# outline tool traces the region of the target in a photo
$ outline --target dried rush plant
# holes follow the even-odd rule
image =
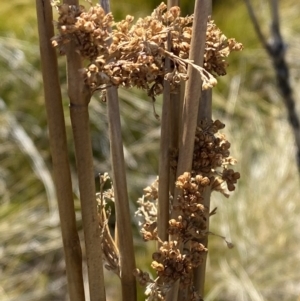
[[[208,93],[217,83],[216,77],[225,75],[227,65],[225,58],[233,51],[241,51],[242,45],[224,35],[210,18],[211,1],[196,1],[194,14],[183,18],[179,7],[161,3],[150,16],[138,19],[134,24],[132,15],[119,22],[115,22],[113,16],[104,5],[91,5],[87,10],[75,0],[70,0],[61,4],[57,1],[51,2],[58,12],[58,20],[54,22],[58,32],[51,40],[53,46],[58,49],[60,54],[66,54],[71,117],[76,154],[87,258],[90,294],[90,300],[105,300],[102,264],[120,277],[122,286],[122,300],[136,300],[135,279],[142,285],[146,286],[145,293],[147,300],[202,300],[207,244],[207,237],[210,233],[208,226],[209,217],[217,212],[209,209],[210,193],[215,190],[227,196],[229,191],[233,191],[240,174],[229,167],[237,162],[229,155],[230,144],[220,131],[225,125],[218,120],[212,121],[211,113],[203,114],[203,99],[211,101]],[[157,241],[157,251],[153,253],[151,266],[158,276],[153,280],[149,274],[135,267],[125,172],[119,172],[125,166],[120,131],[118,105],[115,101],[118,87],[128,88],[135,87],[145,90],[154,102],[157,95],[163,94],[163,104],[159,178],[144,190],[144,195],[138,201],[137,217],[141,217],[141,232],[145,241]],[[103,101],[107,101],[109,116],[116,113],[114,118],[109,117],[113,178],[110,189],[104,189],[106,183],[111,181],[108,174],[101,175],[101,191],[95,195],[90,137],[88,126],[88,104],[93,93],[100,93]],[[48,20],[53,17],[48,4],[37,0],[37,5],[46,100],[52,149],[60,146],[59,139],[66,139],[56,135],[56,115],[62,116],[62,110],[52,112],[53,98],[53,78],[57,78],[57,70],[53,69],[55,62],[47,37],[52,34]],[[81,258],[78,254],[66,264],[71,300],[85,300],[82,293]],[[76,234],[70,230],[70,224],[65,224],[67,214],[63,196],[59,200],[62,229],[66,259],[70,254],[70,240],[76,241]],[[115,202],[117,224],[114,238],[106,224],[109,217],[106,204],[109,199]],[[61,156],[53,151],[53,157],[58,194],[62,188],[60,180],[65,180],[69,175],[60,178],[60,162],[54,159]],[[187,82],[184,100],[174,97],[178,92],[183,82]],[[59,92],[55,97],[60,100],[60,87],[54,86]],[[74,212],[67,219],[74,222]],[[50,79],[47,73],[53,71]],[[59,128],[65,126],[61,121]]]

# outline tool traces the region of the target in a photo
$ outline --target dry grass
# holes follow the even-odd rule
[[[215,233],[223,235],[235,244],[235,248],[231,250],[226,250],[224,242],[216,237],[210,238],[210,258],[207,278],[208,282],[208,287],[206,300],[230,300],[234,299],[243,301],[250,300],[260,301],[265,300],[295,300],[300,294],[299,282],[300,278],[299,270],[300,266],[298,247],[300,243],[299,228],[300,200],[299,177],[295,160],[295,149],[290,127],[287,122],[286,115],[271,74],[264,72],[265,76],[259,73],[247,74],[241,72],[238,76],[233,77],[230,86],[229,96],[221,118],[227,126],[226,134],[232,143],[232,153],[238,158],[242,179],[236,192],[227,200],[217,195],[213,195],[213,206],[218,207],[218,214],[211,219],[211,230]],[[250,55],[246,53],[246,60],[242,63],[245,67],[250,63],[256,69],[265,71],[269,64],[264,52],[252,50]],[[261,89],[249,91],[245,83],[256,86],[260,80]],[[289,59],[293,58],[296,44],[292,44]]]
[[[211,250],[208,276],[210,288],[206,300],[230,300],[235,299],[243,301],[250,300],[295,300],[300,293],[299,284],[300,278],[299,271],[300,265],[298,247],[300,242],[299,229],[300,224],[299,219],[300,209],[298,204],[300,196],[298,175],[294,160],[294,149],[291,143],[292,139],[289,128],[285,121],[278,120],[271,131],[262,128],[262,124],[259,117],[253,120],[253,126],[258,129],[256,139],[248,139],[249,147],[255,143],[260,143],[264,151],[256,154],[254,159],[249,162],[249,153],[254,152],[251,148],[245,151],[245,147],[241,148],[239,153],[240,161],[244,168],[242,170],[243,182],[230,200],[222,200],[216,195],[213,204],[218,207],[218,213],[212,220],[211,224],[213,232],[224,235],[236,244],[233,250],[226,251],[224,243],[216,237],[211,238]],[[235,136],[235,148],[239,147],[238,143],[243,141]]]

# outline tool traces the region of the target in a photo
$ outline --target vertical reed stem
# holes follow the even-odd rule
[[[109,130],[111,153],[112,170],[113,174],[114,191],[116,215],[118,242],[120,257],[121,279],[122,291],[122,300],[136,300],[136,281],[133,272],[135,268],[135,262],[130,214],[126,178],[125,166],[122,141],[120,115],[117,90],[115,87],[107,89],[107,99]]]
[[[187,81],[181,119],[179,143],[179,154],[176,178],[185,172],[190,171],[191,172],[194,146],[194,139],[196,130],[198,115],[199,104],[202,88],[202,83],[200,75],[194,68],[189,67],[188,72],[189,81]],[[199,66],[203,66],[204,53],[205,47],[207,23],[210,0],[196,0],[195,4],[194,13],[193,32],[189,59]],[[167,297],[167,301],[180,300],[184,298],[180,293],[178,296],[179,287],[179,283],[177,282],[172,289],[172,292]],[[173,203],[175,205],[179,205],[176,197],[179,193],[175,188],[175,197]],[[176,218],[177,213],[172,212],[172,217]]]
[[[212,120],[212,89],[202,91],[201,98],[198,115],[198,121],[207,119],[208,120]],[[195,289],[202,297],[204,294],[204,290],[205,278],[206,266],[207,254],[205,252],[202,264],[194,270],[194,276],[193,281]],[[210,211],[210,203],[211,191],[210,187],[207,187],[204,192],[203,199],[203,204],[209,213]],[[208,236],[199,241],[202,244],[207,248],[208,246]],[[207,231],[209,231],[209,216],[207,216],[206,227]]]
[[[164,79],[163,105],[162,107],[161,126],[160,148],[159,161],[159,179],[158,200],[159,198],[158,209],[157,224],[158,234],[159,238],[163,241],[168,241],[168,234],[169,210],[169,190],[170,167],[169,160],[170,132],[170,83]],[[170,60],[166,57],[165,68],[168,72],[170,69]],[[169,34],[168,44],[170,44],[170,36]]]
[[[182,92],[184,89],[184,84],[183,82],[176,92],[176,94],[174,93],[170,94],[169,118],[170,128],[169,132],[170,138],[169,145],[170,143],[170,149],[178,149],[179,130],[180,124],[180,108],[183,102],[183,97]],[[170,171],[169,184],[169,189],[172,196],[174,196],[175,183],[176,179],[176,173],[175,175],[173,171]],[[169,9],[174,6],[179,6],[181,1],[177,0],[168,0],[167,4]]]
[[[89,127],[89,119],[88,106],[91,96],[89,88],[84,83],[79,71],[82,67],[82,63],[80,55],[75,50],[74,44],[72,41],[66,45],[67,66],[68,88],[68,93],[70,101],[70,112],[74,141],[78,174],[83,226],[84,231],[87,262],[89,285],[90,301],[106,301],[105,292],[100,234],[100,231],[97,218],[97,205],[95,195],[96,191],[95,184],[93,162],[93,158]],[[72,5],[78,5],[78,0],[66,0],[63,2]]]
[[[199,103],[202,87],[200,73],[193,68],[189,67],[188,72],[189,79],[187,82],[184,99],[182,118],[182,127],[180,132],[179,151],[179,155],[177,171],[177,176],[183,174],[183,172],[190,171],[192,166],[192,162],[194,145],[194,140],[197,123]],[[196,0],[194,12],[193,33],[191,43],[191,47],[189,59],[193,60],[196,65],[203,66],[203,61],[205,46],[208,11],[210,0]]]
[[[207,119],[208,120],[212,120],[212,89],[202,91],[200,99],[198,117],[198,121]],[[194,269],[194,276],[193,281],[195,289],[199,294],[200,296],[204,296],[204,289],[205,279],[206,267],[207,253],[205,253],[202,264],[198,268]],[[210,203],[211,191],[210,187],[207,187],[204,192],[203,199],[203,204],[206,209],[210,212]],[[207,11],[208,15],[212,15],[212,4],[211,0],[207,4]],[[204,247],[208,247],[208,236],[207,236],[199,242],[206,246]],[[206,227],[207,231],[209,231],[209,216],[207,216]]]
[[[137,297],[136,294],[136,281],[133,272],[135,268],[135,261],[131,223],[127,186],[125,164],[124,158],[121,126],[117,87],[111,87],[107,89],[107,108],[109,128],[111,158],[113,177],[115,203],[117,231],[117,236],[120,258],[121,279],[122,293],[122,300],[127,301],[135,301]],[[102,0],[101,5],[107,14],[110,10],[110,5],[109,0]]]
[[[168,9],[169,9],[174,6],[179,6],[180,5],[180,1],[178,0],[168,0],[167,3],[167,5]]]
[[[40,46],[40,52],[42,64],[42,71],[45,97],[45,101],[48,123],[51,153],[52,157],[54,179],[56,190],[59,212],[64,251],[66,264],[66,268],[69,296],[71,301],[85,301],[82,271],[82,259],[80,243],[76,227],[75,211],[74,206],[70,171],[66,139],[65,124],[63,112],[61,92],[58,76],[57,60],[55,51],[51,44],[51,39],[54,35],[52,9],[49,1],[40,0],[36,0],[36,5]]]

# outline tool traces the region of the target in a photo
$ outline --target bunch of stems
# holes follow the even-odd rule
[[[53,168],[58,200],[69,290],[70,300],[81,301],[85,299],[83,284],[81,250],[76,228],[74,206],[66,140],[66,136],[60,86],[58,80],[57,61],[55,53],[50,40],[54,36],[52,10],[49,1],[36,0],[46,107],[48,118],[51,152],[53,161]],[[164,81],[163,106],[161,117],[161,138],[159,160],[159,184],[158,235],[162,241],[168,240],[168,223],[171,218],[169,204],[169,192],[174,198],[174,206],[177,201],[175,196],[179,193],[175,188],[175,179],[170,170],[169,150],[173,147],[179,148],[179,156],[176,177],[187,171],[191,172],[194,146],[194,135],[198,121],[204,119],[211,120],[211,91],[202,91],[201,78],[199,73],[193,68],[189,68],[188,73],[189,79],[184,90],[175,95],[170,93],[170,82]],[[82,69],[82,60],[71,41],[66,47],[68,88],[68,93],[70,101],[70,111],[76,156],[85,244],[87,259],[88,277],[90,300],[95,301],[106,301],[103,271],[100,231],[97,219],[97,210],[95,198],[95,186],[93,164],[93,157],[90,138],[88,106],[91,98],[91,92],[85,84],[78,70]],[[116,214],[116,233],[115,238],[119,251],[120,277],[122,289],[122,300],[136,300],[136,283],[133,273],[135,263],[127,187],[117,87],[108,87],[107,92],[107,106],[112,168]],[[199,66],[203,66],[203,61],[205,46],[207,21],[211,11],[211,0],[196,0],[194,13],[193,34],[189,59]],[[194,286],[199,294],[203,297],[205,274],[205,259],[203,264],[194,271]],[[167,300],[182,301],[184,293],[179,290],[178,281],[167,296]],[[203,206],[210,207],[210,189],[206,189]],[[107,13],[110,9],[109,1],[104,0],[100,3]],[[169,0],[168,7],[179,6],[179,1]],[[63,2],[72,5],[78,5],[78,0],[67,0]],[[170,70],[170,62],[168,57],[165,62],[165,69]],[[207,238],[200,242],[207,247]]]
[[[66,267],[69,296],[72,301],[85,301],[82,270],[82,259],[80,243],[76,227],[75,213],[70,171],[66,138],[65,123],[63,111],[61,91],[59,82],[56,53],[51,44],[51,39],[54,34],[52,10],[50,2],[41,0],[36,0],[36,4],[41,57],[45,99],[45,104],[48,122],[50,144],[53,166],[53,173],[56,190],[60,220]]]
[[[85,300],[83,283],[81,250],[77,232],[73,197],[66,139],[65,125],[57,66],[57,60],[55,52],[51,44],[51,39],[54,35],[52,9],[49,1],[37,0],[36,2],[41,54],[45,99],[48,120],[50,144],[53,163],[53,170],[56,187],[66,265],[69,295],[71,300]],[[68,93],[70,101],[70,111],[74,141],[78,174],[82,217],[85,240],[90,300],[95,301],[106,301],[103,271],[100,231],[97,221],[97,210],[95,196],[95,187],[91,141],[90,137],[88,107],[91,95],[88,88],[84,84],[78,71],[81,67],[82,61],[71,42],[66,48],[68,85]],[[78,5],[78,1],[69,0],[64,2],[71,5]]]
[[[58,78],[57,61],[56,55],[51,43],[51,39],[54,35],[52,9],[50,1],[36,0],[39,32],[46,107],[48,118],[49,134],[53,164],[53,169],[56,187],[66,264],[70,300],[85,300],[83,283],[81,250],[77,232],[71,180],[66,139],[65,125],[60,86]],[[89,125],[88,107],[91,97],[90,89],[85,85],[79,72],[82,67],[82,61],[72,42],[66,48],[68,88],[68,94],[70,102],[70,112],[76,157],[82,216],[87,262],[88,277],[90,300],[97,301],[106,300],[104,282],[100,232],[97,216],[97,209],[93,162]],[[117,233],[120,257],[122,292],[123,300],[136,300],[136,284],[133,272],[135,265],[129,208],[127,193],[125,169],[117,91],[115,87],[107,90],[110,140],[111,144],[111,155],[113,174],[115,194],[117,221]],[[67,0],[63,2],[72,5],[79,5],[77,0]],[[109,12],[109,2],[103,2],[103,7]]]
[[[198,121],[203,119],[212,120],[212,114],[211,110],[212,104],[212,95],[211,90],[202,91],[201,78],[198,72],[193,68],[189,68],[188,73],[189,80],[187,81],[184,93],[178,93],[179,97],[181,94],[181,100],[173,99],[179,108],[175,105],[169,103],[169,108],[165,109],[171,112],[170,127],[164,129],[165,131],[170,129],[169,137],[175,137],[170,142],[169,147],[177,147],[179,150],[179,155],[176,174],[176,178],[187,171],[191,171],[192,165],[194,146],[194,135]],[[207,22],[212,10],[212,1],[208,0],[202,1],[196,0],[194,10],[193,33],[189,58],[197,65],[203,67],[203,61],[205,46]],[[199,267],[194,269],[193,285],[200,296],[203,296],[204,290],[206,259],[206,254],[204,261]],[[184,300],[184,292],[180,292],[179,287],[179,280],[167,296],[167,301],[175,300],[179,301]],[[159,197],[159,210],[164,217],[164,221],[170,219],[169,214],[170,208],[162,203]],[[203,205],[209,209],[210,207],[210,191],[208,187],[205,192]],[[174,197],[173,201],[173,205],[178,205],[176,196],[180,193],[174,187],[174,178],[172,185],[169,189]],[[158,231],[158,235],[162,235],[167,232],[167,227]],[[208,241],[207,237],[200,242],[207,248]],[[175,219],[179,212],[172,211],[170,216]],[[169,6],[180,4],[171,0],[167,2]],[[169,99],[164,95],[164,102],[163,109],[168,105],[164,103]],[[160,172],[164,167],[164,163],[160,160]],[[161,225],[158,214],[158,230]],[[161,177],[160,177],[159,192],[164,182],[161,185]],[[161,147],[161,153],[166,151]],[[162,125],[162,133],[163,135],[163,123]],[[207,221],[207,231],[208,229],[208,219]]]

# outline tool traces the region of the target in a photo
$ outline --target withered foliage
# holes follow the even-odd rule
[[[109,201],[114,203],[114,192],[111,180],[107,173],[102,174],[104,175],[100,175],[100,192],[96,194],[97,207],[98,215],[98,221],[101,232],[101,244],[103,260],[104,265],[106,269],[111,271],[117,275],[117,276],[121,277],[120,272],[120,257],[118,248],[113,238],[110,233],[108,225],[108,221],[110,216],[110,207],[107,206]],[[105,189],[105,187],[108,183],[110,187]]]
[[[242,45],[233,39],[227,39],[213,21],[209,20],[207,30],[204,60],[204,68],[195,65],[188,59],[189,55],[192,33],[193,15],[184,17],[181,16],[180,8],[176,6],[168,10],[165,4],[161,3],[150,16],[138,19],[133,25],[134,17],[128,15],[122,22],[115,22],[112,13],[106,14],[100,5],[91,6],[87,12],[84,7],[64,4],[55,4],[59,14],[59,18],[55,23],[59,33],[52,40],[53,46],[58,47],[61,54],[65,53],[65,45],[72,41],[80,55],[88,61],[87,67],[81,70],[85,83],[90,87],[92,91],[104,89],[109,86],[137,87],[146,90],[149,96],[153,97],[162,93],[164,78],[171,83],[171,91],[175,94],[180,82],[188,80],[187,69],[189,65],[198,70],[201,76],[203,89],[213,88],[217,82],[214,76],[226,74],[227,63],[225,59],[231,51],[242,50]],[[168,56],[171,61],[171,72],[165,71],[165,60]],[[171,42],[168,48],[168,38]]]

